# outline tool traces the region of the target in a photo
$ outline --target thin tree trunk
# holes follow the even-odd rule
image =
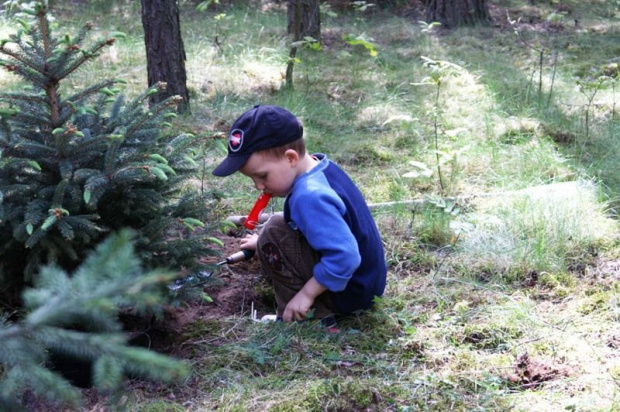
[[[186,56],[182,39],[179,14],[179,8],[177,0],[141,0],[142,12],[142,22],[143,26],[147,60],[148,83],[149,87],[163,81],[167,84],[166,90],[151,96],[150,103],[158,103],[176,94],[184,99],[178,108],[179,114],[189,110],[189,95],[186,84],[187,80],[185,65]]]

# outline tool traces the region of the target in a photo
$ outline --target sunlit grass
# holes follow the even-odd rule
[[[619,231],[616,222],[606,217],[595,186],[586,182],[573,182],[539,187],[535,189],[503,194],[477,202],[476,211],[465,218],[474,225],[469,232],[464,233],[459,247],[462,251],[460,257],[463,261],[482,262],[495,267],[496,272],[505,273],[514,270],[518,272],[534,270],[538,271],[561,272],[570,270],[572,264],[591,259],[587,251],[594,250],[603,242],[613,237]]]

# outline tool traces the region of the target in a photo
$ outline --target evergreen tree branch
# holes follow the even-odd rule
[[[17,51],[11,50],[5,43],[0,46],[0,53],[10,56],[11,60],[0,60],[0,65],[4,66],[9,72],[15,72],[19,74],[23,77],[37,80],[35,83],[42,86],[45,78],[43,68],[36,64],[36,62],[31,61],[27,56],[23,55]],[[41,77],[30,77],[36,72]],[[20,63],[26,67],[19,66]],[[27,67],[30,71],[26,70]]]
[[[99,92],[103,88],[112,86],[119,81],[115,79],[109,79],[88,87],[70,96],[66,99],[61,102],[61,106],[64,107],[70,105],[74,107],[81,102],[87,98]]]
[[[84,63],[89,62],[91,58],[96,56],[99,51],[105,47],[111,46],[117,40],[114,38],[111,38],[101,41],[89,50],[82,50],[81,52],[82,56],[74,60],[67,66],[60,70],[57,76],[59,80],[65,78],[69,76],[75,71],[81,67]]]
[[[161,283],[167,284],[174,276],[168,272],[156,271],[144,272],[133,248],[130,231],[122,231],[103,242],[72,275],[55,266],[45,266],[35,281],[35,287],[24,291],[25,317],[21,322],[15,323],[8,322],[6,317],[0,317],[0,363],[5,371],[0,376],[0,400],[3,405],[19,408],[20,394],[27,389],[49,400],[56,401],[60,400],[74,406],[80,402],[80,393],[66,380],[56,373],[42,366],[48,359],[49,350],[82,359],[94,360],[93,381],[97,388],[108,391],[118,391],[126,374],[130,373],[166,382],[184,378],[188,372],[185,364],[171,358],[144,349],[127,346],[127,339],[117,318],[119,308],[129,304],[150,305],[157,302]]]

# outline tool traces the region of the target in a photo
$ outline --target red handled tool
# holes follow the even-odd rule
[[[271,194],[263,193],[258,197],[255,203],[248,216],[243,224],[248,230],[254,230],[259,221],[260,214],[265,208],[269,202],[272,196]]]
[[[262,212],[266,207],[271,199],[272,195],[267,193],[262,193],[257,199],[249,214],[243,224],[247,230],[254,230],[259,222],[259,218]],[[225,261],[220,262],[219,264],[228,263],[226,264],[234,263],[250,259],[254,256],[254,251],[250,250],[242,250],[227,257]]]

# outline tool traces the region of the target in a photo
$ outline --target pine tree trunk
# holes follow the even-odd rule
[[[308,36],[320,42],[320,13],[319,0],[288,0],[287,9],[287,15],[288,21],[287,30],[288,34],[293,36],[294,41],[300,40]]]
[[[178,0],[141,0],[142,12],[142,20],[146,50],[148,79],[148,85],[152,86],[160,82],[165,82],[167,86],[166,90],[151,96],[150,103],[157,103],[173,95],[180,95],[184,101],[179,105],[178,110],[181,113],[189,110],[189,95],[186,83],[187,78],[185,66],[186,57],[181,34]]]
[[[440,22],[444,27],[451,28],[465,25],[488,24],[492,23],[488,8],[487,0],[430,0],[427,5],[426,12],[426,20],[428,23],[433,22]]]

